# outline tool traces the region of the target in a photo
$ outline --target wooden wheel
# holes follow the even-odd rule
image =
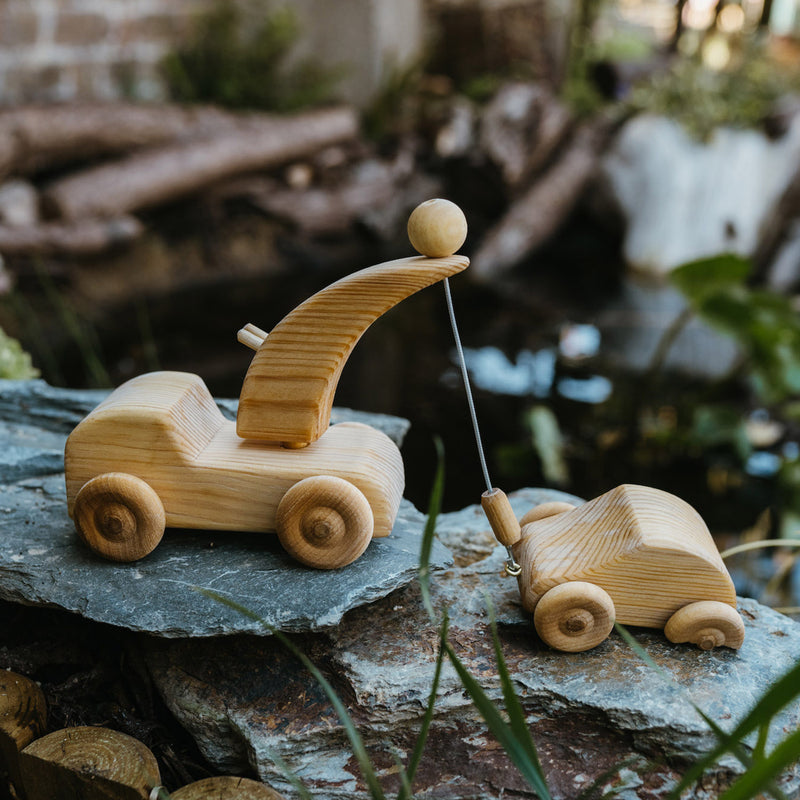
[[[525,525],[554,515],[573,510],[577,507],[564,501],[551,501],[535,506],[524,514],[519,520],[520,528]]]
[[[152,789],[161,783],[158,765],[155,756],[141,741],[122,733],[101,727],[75,727],[56,731],[32,742],[20,755],[20,766],[28,800],[43,800],[53,798],[81,798],[85,800],[107,800],[111,798],[148,798]]]
[[[578,652],[590,649],[605,640],[613,627],[615,619],[615,610],[613,602],[607,592],[598,586],[587,582],[571,581],[554,587],[546,592],[535,607],[534,622],[537,632],[545,643],[556,649],[568,652]]]
[[[222,776],[202,779],[171,793],[172,800],[284,800],[283,796],[266,784],[245,778],[228,776]]]
[[[35,682],[21,675],[5,670],[0,672],[0,797],[15,796],[24,797],[19,764],[19,751],[44,733],[46,722],[46,704],[43,692]],[[3,790],[10,782],[14,791],[13,795],[6,795]]]
[[[163,505],[156,492],[144,481],[134,476],[123,473],[106,473],[90,480],[84,485],[76,496],[73,516],[78,534],[87,546],[100,555],[111,560],[125,562],[138,560],[151,552],[161,540],[165,527],[165,513]]]
[[[307,566],[324,569],[333,569],[352,563],[363,553],[371,540],[374,526],[373,514],[368,501],[359,489],[344,479],[331,476],[314,476],[300,481],[288,490],[277,507],[276,524],[279,540],[290,555]]]
[[[685,606],[673,614],[667,622],[664,631],[667,638],[674,643],[692,642],[705,651],[721,646],[737,649],[742,645],[744,638],[744,624],[739,614],[732,606],[716,601],[700,601]]]

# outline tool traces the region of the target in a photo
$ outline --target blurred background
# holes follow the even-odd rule
[[[654,485],[681,495],[703,513],[721,548],[751,542],[757,548],[728,559],[739,591],[790,611],[798,606],[795,548],[759,548],[766,539],[800,540],[800,23],[797,0],[296,0],[0,0],[0,378],[40,377],[57,386],[110,387],[146,370],[175,369],[199,373],[216,396],[237,396],[252,353],[235,341],[236,331],[249,321],[268,331],[301,300],[350,271],[412,253],[404,231],[409,212],[421,201],[441,195],[459,203],[468,218],[470,269],[451,281],[493,481],[506,490],[547,485],[590,499],[624,481]],[[343,373],[336,404],[406,417],[413,423],[404,446],[409,499],[425,509],[435,466],[434,436],[445,443],[448,511],[477,502],[483,487],[441,286],[406,300],[367,331]]]

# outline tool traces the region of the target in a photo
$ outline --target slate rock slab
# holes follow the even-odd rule
[[[800,625],[752,600],[739,600],[747,635],[742,650],[701,651],[690,646],[669,644],[661,632],[634,630],[637,640],[670,679],[664,680],[636,655],[617,634],[587,653],[569,654],[551,651],[537,639],[529,616],[520,608],[516,583],[504,576],[502,547],[487,556],[433,577],[433,599],[439,611],[449,608],[450,640],[465,665],[494,700],[502,698],[494,658],[487,606],[491,599],[505,658],[537,744],[555,798],[574,798],[608,770],[598,796],[615,787],[626,800],[664,797],[693,759],[714,745],[714,737],[686,698],[690,698],[724,729],[730,730],[771,683],[800,660]],[[147,649],[150,671],[167,705],[192,735],[206,757],[222,771],[256,770],[262,779],[293,797],[290,785],[272,758],[279,755],[318,799],[335,800],[369,797],[338,718],[318,685],[276,641],[237,636],[223,649],[205,641],[155,642]],[[432,683],[439,633],[422,606],[417,584],[413,583],[378,601],[347,613],[339,625],[323,634],[297,636],[294,641],[322,667],[347,703],[390,797],[399,789],[394,754],[406,758],[413,748]],[[531,791],[486,728],[450,665],[445,665],[430,737],[415,787],[417,798],[532,797]],[[475,506],[439,518],[451,541],[478,542],[487,529]],[[734,762],[723,762],[686,796],[709,799],[720,795],[740,768]],[[800,726],[800,706],[796,702],[777,718],[770,732],[771,745]],[[782,777],[781,785],[788,797],[800,797],[800,772],[795,767]],[[512,504],[525,506],[538,491],[511,493]]]
[[[166,637],[207,637],[246,631],[266,635],[264,626],[230,607],[197,592],[199,586],[247,608],[271,626],[290,631],[315,630],[336,624],[347,610],[382,597],[416,577],[424,516],[405,500],[391,537],[373,541],[362,558],[337,572],[309,570],[291,561],[273,536],[199,531],[168,531],[156,551],[138,563],[118,565],[98,558],[77,542],[71,520],[67,515],[63,471],[63,449],[67,434],[106,394],[55,389],[40,381],[18,383],[0,380],[0,599],[61,608],[100,622]],[[366,419],[400,439],[408,424],[396,418],[337,410],[335,419]],[[434,565],[438,570],[453,562],[448,551],[441,545],[434,550]],[[235,414],[235,401],[220,404]]]

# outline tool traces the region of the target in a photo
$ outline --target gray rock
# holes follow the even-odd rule
[[[449,608],[451,642],[465,665],[495,701],[502,698],[495,666],[487,605],[493,604],[504,656],[533,733],[555,798],[573,798],[611,767],[626,766],[600,782],[622,789],[621,798],[662,798],[690,762],[713,745],[714,738],[687,698],[692,700],[723,728],[731,729],[765,688],[800,658],[800,625],[750,600],[739,601],[748,633],[740,651],[706,651],[669,644],[660,632],[635,630],[636,638],[669,679],[658,676],[615,633],[595,650],[578,654],[555,653],[540,643],[519,604],[516,583],[503,575],[503,548],[497,548],[488,558],[434,577],[433,596],[438,609]],[[262,779],[290,795],[291,788],[273,759],[278,755],[318,798],[329,800],[369,797],[339,720],[314,679],[275,641],[239,636],[224,652],[207,641],[153,642],[147,655],[152,675],[169,708],[194,737],[206,757],[222,771],[255,769]],[[374,603],[346,614],[340,626],[324,635],[298,637],[295,641],[320,665],[345,699],[387,791],[399,789],[394,757],[406,759],[414,746],[434,672],[439,632],[423,610],[417,585],[409,585]],[[450,666],[445,664],[426,753],[418,775],[415,796],[443,798],[521,797],[533,794],[491,736]],[[717,797],[736,775],[736,763],[723,762],[687,797]],[[800,708],[796,702],[778,718],[770,731],[773,743],[798,727]],[[792,769],[781,779],[784,790],[792,797],[800,796],[800,772]],[[441,525],[452,533],[473,511],[442,515]]]
[[[269,625],[288,631],[315,630],[336,624],[347,610],[382,597],[415,578],[425,517],[405,500],[391,536],[373,541],[361,559],[338,571],[319,571],[303,568],[288,558],[274,536],[195,531],[168,531],[158,549],[138,563],[121,565],[101,560],[79,544],[67,513],[63,469],[63,452],[67,431],[103,397],[105,393],[58,390],[38,381],[20,383],[1,381],[0,386],[0,554],[0,599],[65,609],[100,622],[167,637],[217,636],[241,632],[269,633],[263,625],[231,607],[198,593],[198,588],[214,591],[233,603],[243,605]],[[342,418],[377,421],[398,436],[407,428],[405,421],[378,415],[361,416],[351,411],[336,411]],[[434,555],[435,569],[453,563],[448,550],[438,545]]]
[[[615,634],[591,652],[576,654],[553,653],[541,644],[520,605],[515,581],[504,576],[504,548],[490,547],[488,525],[476,506],[440,517],[438,531],[454,550],[459,566],[434,574],[432,592],[438,619],[428,618],[415,580],[423,515],[404,501],[394,536],[373,542],[359,562],[337,572],[315,572],[291,565],[271,537],[188,531],[169,532],[152,556],[130,566],[102,562],[77,545],[65,506],[63,475],[56,471],[71,417],[81,417],[103,394],[66,392],[35,383],[0,385],[0,599],[67,609],[94,620],[159,635],[138,637],[154,681],[168,706],[220,772],[251,769],[291,797],[294,791],[273,761],[278,755],[321,800],[369,797],[343,729],[319,685],[257,620],[194,590],[204,586],[284,630],[321,666],[352,712],[382,782],[390,792],[399,788],[395,756],[406,760],[415,743],[434,673],[441,615],[448,608],[451,644],[493,701],[501,699],[487,609],[492,605],[504,654],[556,798],[572,798],[598,778],[603,792],[614,787],[622,798],[662,798],[692,760],[712,745],[714,739],[686,696],[724,728],[731,729],[764,690],[800,658],[800,625],[750,600],[739,601],[746,627],[745,645],[738,652],[707,652],[668,643],[660,632],[637,631],[638,641],[669,678],[658,676]],[[437,697],[435,716],[415,787],[419,798],[531,797],[531,791],[489,733],[450,665],[445,665]],[[738,765],[725,761],[686,796],[717,797],[732,780]],[[796,701],[781,713],[770,728],[770,744],[800,726],[800,707]],[[578,498],[528,488],[509,495],[517,513],[545,500]],[[779,781],[787,796],[800,798],[800,771],[794,767]],[[440,543],[434,548],[434,566],[444,567],[450,555]]]

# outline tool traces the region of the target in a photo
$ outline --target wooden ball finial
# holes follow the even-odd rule
[[[467,233],[467,223],[464,214],[456,204],[444,199],[433,199],[421,203],[411,214],[408,223],[408,236],[413,247],[423,256],[435,258],[443,258],[453,255],[464,243]]]

